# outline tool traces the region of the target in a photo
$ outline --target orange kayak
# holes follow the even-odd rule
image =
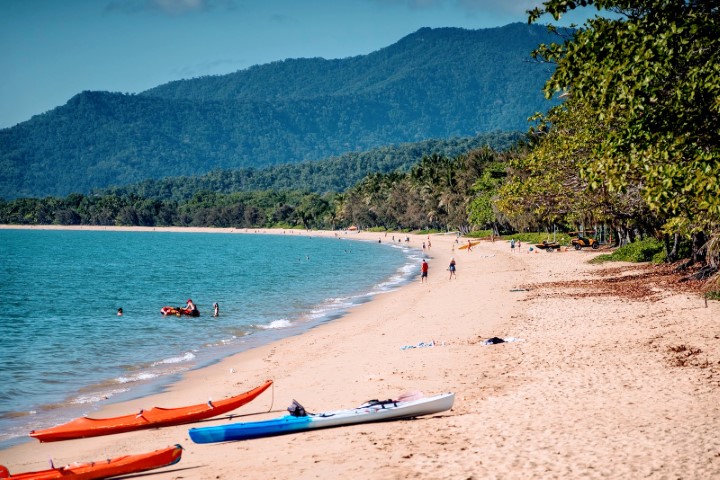
[[[121,456],[116,458],[86,463],[78,463],[56,468],[40,471],[15,474],[9,474],[8,469],[0,465],[0,479],[21,480],[54,480],[58,479],[87,480],[100,479],[141,472],[172,465],[180,461],[183,448],[179,445],[143,454]]]
[[[86,417],[81,417],[64,424],[42,430],[29,432],[31,436],[43,442],[49,442],[121,433],[141,429],[162,427],[190,423],[224,414],[252,401],[272,385],[273,381],[268,379],[265,383],[245,393],[219,401],[184,407],[167,409],[156,407],[133,414],[113,418],[97,419]]]

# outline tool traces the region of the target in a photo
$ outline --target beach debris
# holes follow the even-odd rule
[[[497,337],[492,337],[482,342],[483,345],[493,345],[503,343],[508,343],[517,341],[521,341],[523,339],[512,337],[507,337],[503,338]]]
[[[418,348],[432,347],[440,345],[444,346],[444,342],[439,343],[434,340],[429,341],[431,342],[421,342],[415,345],[406,345],[400,348],[403,350]]]
[[[703,352],[700,348],[688,346],[684,344],[679,344],[681,345],[670,346],[666,348],[671,358],[668,360],[670,365],[679,367],[690,366],[696,366],[702,368],[706,368],[711,364],[706,360],[701,360],[698,356]]]

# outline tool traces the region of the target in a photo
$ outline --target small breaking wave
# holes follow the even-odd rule
[[[267,325],[259,325],[256,327],[265,330],[286,328],[292,326],[292,322],[286,319],[279,319],[281,320],[276,320]]]
[[[191,361],[196,358],[195,354],[192,352],[186,352],[183,356],[172,357],[155,362],[151,364],[153,367],[166,364],[173,364]]]
[[[129,376],[121,376],[116,378],[115,380],[117,383],[124,384],[131,383],[148,380],[158,377],[157,373],[146,372],[142,372],[135,375]]]
[[[82,395],[75,398],[69,403],[76,405],[90,404],[97,403],[101,401],[106,400],[118,394],[123,393],[129,391],[129,388],[124,388],[120,389],[117,389],[102,393],[91,395]]]

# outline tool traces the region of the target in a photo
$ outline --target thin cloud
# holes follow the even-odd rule
[[[448,2],[446,0],[370,0],[371,2],[382,5],[402,5],[406,6],[411,9],[418,9],[433,8],[441,5]]]
[[[538,0],[516,0],[512,1],[504,0],[369,0],[377,4],[394,5],[403,5],[411,9],[426,9],[435,8],[443,6],[449,6],[458,8],[472,14],[483,12],[503,13],[511,15],[523,13],[527,10],[538,6],[541,2]]]
[[[118,12],[127,14],[150,13],[158,13],[171,16],[176,16],[200,12],[205,12],[220,8],[231,10],[235,8],[233,0],[111,0],[104,9],[109,12]]]

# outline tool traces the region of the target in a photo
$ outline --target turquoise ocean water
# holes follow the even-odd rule
[[[149,394],[178,379],[182,373],[283,336],[294,335],[342,315],[349,308],[406,282],[418,263],[420,252],[395,244],[351,241],[352,234],[338,234],[338,238],[313,237],[310,233],[279,235],[206,233],[26,230],[0,230],[0,448],[25,440],[30,430],[48,427],[97,410],[101,405]],[[199,318],[161,316],[161,306],[182,306],[190,297],[202,312]],[[220,304],[220,317],[212,318],[212,303]],[[115,315],[120,306],[124,311],[122,318]]]

